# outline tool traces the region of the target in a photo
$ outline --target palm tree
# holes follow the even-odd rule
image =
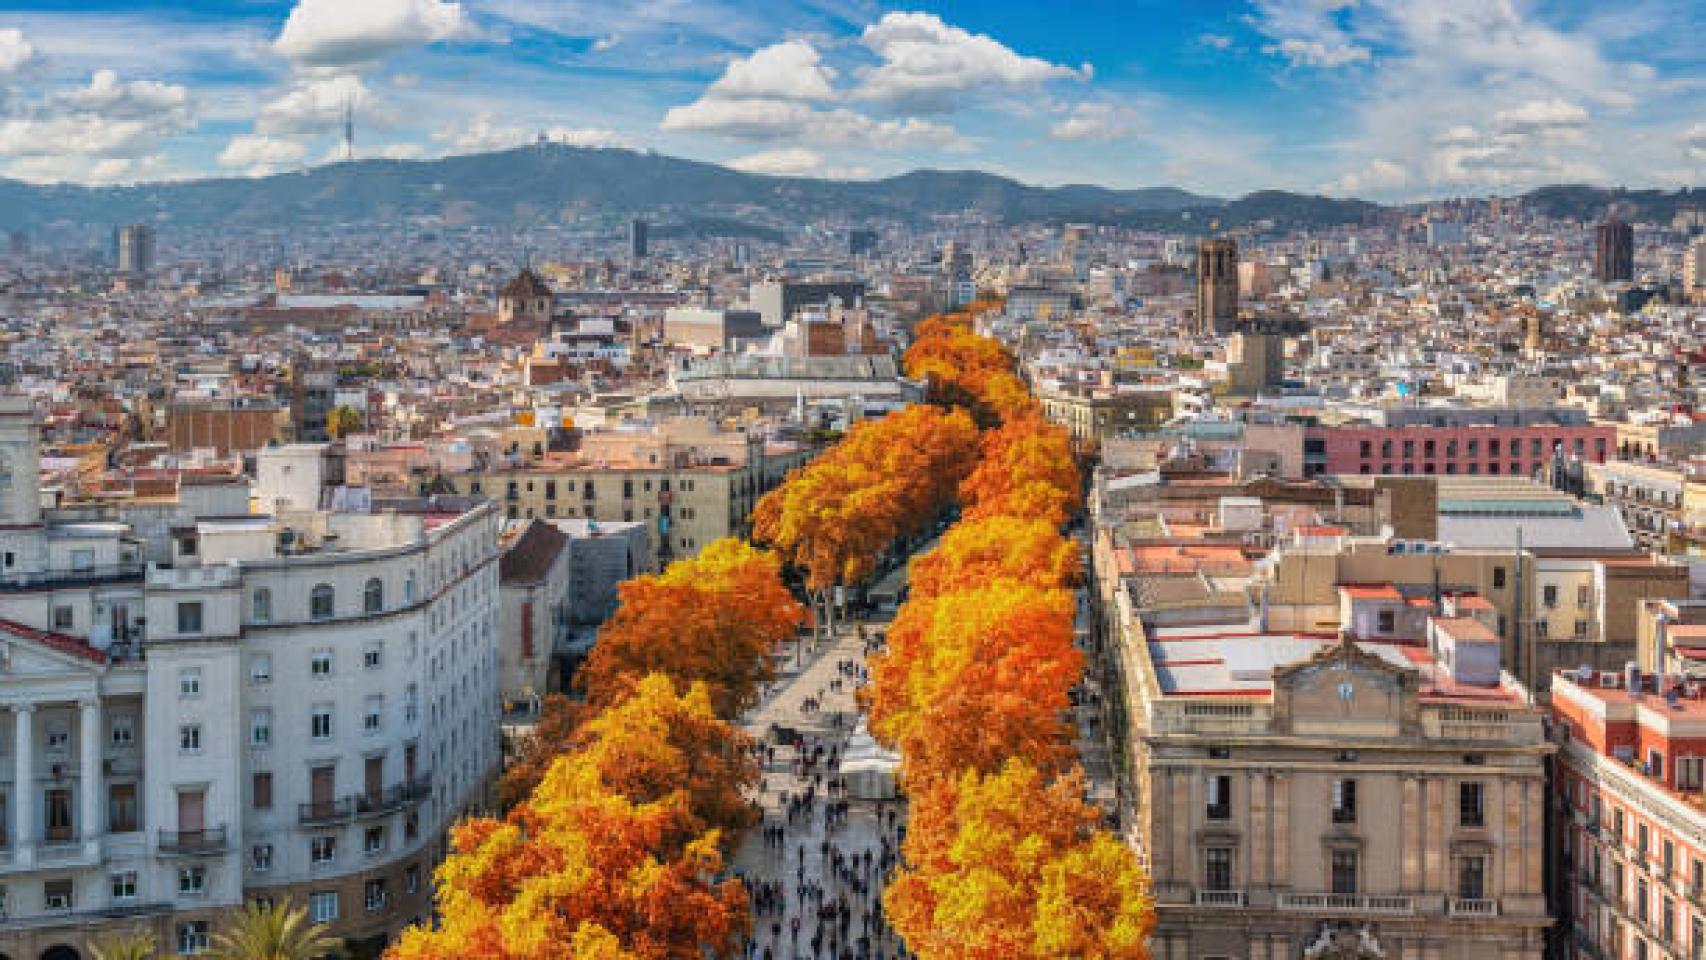
[[[275,905],[251,901],[235,914],[228,929],[215,937],[210,956],[217,960],[318,960],[335,952],[337,948],[334,938],[327,936],[325,924],[308,922],[305,908],[293,907],[288,901]]]
[[[155,954],[157,943],[153,934],[145,931],[109,936],[90,946],[90,952],[94,960],[151,960]]]

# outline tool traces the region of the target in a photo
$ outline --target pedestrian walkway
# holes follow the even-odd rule
[[[763,745],[763,785],[758,798],[764,824],[750,834],[735,857],[734,867],[753,890],[754,931],[746,955],[757,960],[884,960],[905,955],[897,938],[881,919],[880,895],[889,869],[896,861],[905,818],[904,803],[854,800],[843,796],[836,783],[835,765],[859,719],[854,693],[865,662],[866,647],[852,623],[803,658],[802,668],[779,679],[745,723],[745,730]]]

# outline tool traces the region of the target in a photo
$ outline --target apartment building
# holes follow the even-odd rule
[[[1669,549],[1673,537],[1679,537],[1685,529],[1685,501],[1689,480],[1687,471],[1683,467],[1623,461],[1589,464],[1585,472],[1588,489],[1619,510],[1636,542],[1646,549],[1662,551]]]
[[[1573,930],[1564,955],[1574,960],[1706,958],[1706,702],[1700,684],[1637,669],[1609,672],[1565,671],[1552,679],[1552,710],[1559,749],[1553,793],[1555,808],[1554,900],[1558,914]]]
[[[5,568],[0,584],[0,914],[0,954],[79,956],[104,935],[141,928],[153,932],[166,953],[201,953],[225,912],[250,898],[291,899],[350,941],[379,941],[430,911],[430,878],[453,820],[480,800],[498,761],[497,508],[450,500],[414,501],[361,513],[301,509],[269,515],[179,518],[165,528],[163,546],[144,543],[150,533],[125,523],[41,510],[34,414],[26,402],[0,398],[0,510]]]
[[[464,472],[445,474],[444,479],[458,494],[492,499],[509,519],[581,519],[613,523],[644,523],[650,536],[649,565],[658,570],[675,558],[691,556],[716,539],[743,534],[750,512],[759,498],[809,457],[809,450],[799,445],[766,440],[761,434],[718,430],[707,421],[689,418],[586,433],[576,451],[504,458]]]

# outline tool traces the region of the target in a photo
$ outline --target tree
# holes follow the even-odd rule
[[[724,538],[709,545],[696,557],[674,563],[662,574],[637,577],[620,585],[620,606],[603,628],[579,676],[590,709],[601,710],[626,697],[640,678],[652,673],[663,673],[684,689],[693,682],[706,682],[718,717],[731,721],[756,704],[761,685],[774,679],[776,650],[805,623],[805,611],[781,582],[779,559],[737,540]]]
[[[1060,767],[1070,755],[1069,690],[1082,672],[1083,655],[1073,646],[1074,601],[1071,593],[1004,582],[929,598],[915,597],[904,606],[888,631],[887,651],[873,660],[867,698],[872,733],[901,750],[907,784],[916,790],[936,779],[956,777],[965,768],[989,773],[1014,756],[1050,770]]]
[[[1077,582],[1080,569],[1079,551],[1074,543],[1059,535],[1056,525],[1047,520],[1008,516],[992,516],[979,519],[963,519],[947,531],[936,548],[912,560],[908,574],[912,597],[931,597],[1006,580],[1048,589],[1067,587]]]
[[[1011,419],[1000,427],[986,432],[980,443],[981,459],[959,489],[966,519],[1002,515],[1041,518],[1059,526],[1076,510],[1080,496],[1080,481],[1069,438],[1063,429],[1042,419],[1041,414],[1029,413]]]
[[[90,952],[94,960],[152,960],[157,951],[157,942],[154,934],[144,931],[106,937],[90,946]]]
[[[895,928],[922,960],[999,960],[1070,957],[1100,960],[1145,960],[1154,914],[1146,877],[1134,854],[1110,834],[1096,830],[1099,812],[1081,799],[1085,787],[1078,771],[1050,783],[1036,767],[1015,759],[989,775],[973,772],[937,783],[916,798],[904,847],[905,863],[885,892],[884,903]]]
[[[264,904],[252,901],[234,913],[228,927],[214,937],[210,956],[216,960],[316,960],[336,952],[337,942],[326,933],[326,925],[308,922],[306,908],[296,907],[287,901],[279,904]]]
[[[522,801],[542,780],[551,763],[562,754],[588,713],[586,706],[558,693],[544,697],[538,719],[532,730],[519,742],[517,758],[508,766],[498,784],[498,800],[501,807],[507,809]]]
[[[334,440],[341,439],[351,433],[361,429],[363,425],[363,418],[360,411],[347,405],[339,405],[331,410],[327,415],[326,429],[329,436]]]
[[[537,789],[503,819],[473,818],[455,827],[452,836],[454,851],[437,870],[439,924],[433,929],[410,927],[389,953],[390,960],[580,960],[591,957],[642,960],[701,960],[706,954],[729,955],[749,923],[746,893],[737,880],[713,881],[722,868],[717,830],[699,831],[688,792],[677,789],[657,799],[628,797],[610,788],[600,758],[592,751],[570,752],[554,763]]]

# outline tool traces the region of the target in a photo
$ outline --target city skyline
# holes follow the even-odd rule
[[[1698,185],[1706,162],[1706,127],[1690,109],[1706,84],[1699,55],[1672,41],[1706,27],[1697,5],[1653,1],[1607,13],[1580,4],[1343,2],[1278,0],[1130,9],[1110,3],[1075,4],[1068,14],[1024,4],[716,3],[546,4],[501,0],[377,0],[358,6],[306,0],[234,4],[30,4],[0,12],[0,177],[102,183],[284,172],[341,158],[346,113],[356,116],[356,157],[420,158],[501,149],[544,137],[568,144],[648,149],[766,174],[870,179],[921,167],[981,169],[1038,184],[1090,182],[1119,187],[1170,185],[1225,196],[1268,187],[1387,200],[1515,192],[1545,183],[1580,182],[1667,187]]]

